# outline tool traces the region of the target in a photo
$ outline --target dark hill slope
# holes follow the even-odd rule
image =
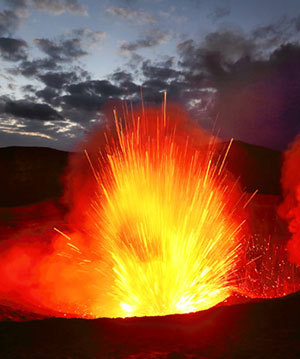
[[[62,190],[60,178],[66,166],[69,153],[49,148],[21,147],[0,148],[0,207],[11,207],[27,205],[46,200],[60,197]],[[227,167],[236,177],[240,177],[240,181],[242,188],[248,192],[254,192],[257,188],[260,193],[269,194],[280,194],[280,162],[281,156],[280,152],[240,142],[234,142],[228,156]]]
[[[227,165],[228,170],[233,173],[236,177],[240,177],[240,183],[242,188],[248,192],[253,192],[258,189],[259,193],[266,194],[280,194],[281,190],[280,182],[281,166],[281,153],[275,150],[249,144],[238,141],[234,141],[228,154]]]
[[[60,196],[62,191],[62,187],[60,181],[60,177],[63,172],[67,162],[68,153],[49,148],[23,147],[8,147],[0,149],[0,207],[20,206],[34,203],[46,200],[52,198],[56,198]]]
[[[300,357],[300,292],[284,298],[230,306],[217,307],[206,311],[185,315],[176,315],[164,317],[86,320],[82,319],[49,319],[27,322],[0,322],[0,336],[1,340],[0,351],[1,358],[101,358],[153,359],[216,358],[249,358],[295,359]]]

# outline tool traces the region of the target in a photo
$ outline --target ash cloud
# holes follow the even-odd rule
[[[288,243],[287,247],[289,254],[290,260],[294,263],[300,266],[300,136],[298,136],[294,142],[285,153],[282,169],[282,175],[281,180],[284,197],[284,201],[279,208],[278,212],[282,218],[286,219],[289,224],[289,230],[291,234],[291,237]]]
[[[218,118],[217,126],[221,128],[221,136],[228,138],[233,137],[243,141],[276,149],[284,150],[300,131],[299,122],[299,67],[300,61],[299,52],[300,48],[298,43],[287,43],[270,52],[261,53],[262,44],[257,44],[254,37],[246,37],[241,33],[227,31],[209,34],[200,46],[190,39],[178,45],[178,49],[181,57],[180,65],[184,68],[185,78],[190,88],[210,87],[216,90],[215,94],[212,99],[213,103],[210,114],[211,118]]]

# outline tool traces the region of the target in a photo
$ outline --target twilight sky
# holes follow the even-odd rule
[[[0,147],[15,145],[24,146],[45,146],[68,150],[102,118],[108,102],[113,104],[125,99],[139,104],[141,85],[145,102],[149,104],[161,104],[162,92],[167,91],[168,100],[178,102],[190,112],[190,116],[206,128],[211,128],[214,122],[220,130],[220,136],[226,139],[233,137],[246,142],[282,150],[300,133],[300,0],[100,0],[0,0]]]

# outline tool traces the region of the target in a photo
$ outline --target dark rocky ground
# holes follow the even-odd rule
[[[0,323],[0,354],[1,358],[107,358],[148,359],[152,358],[169,359],[200,358],[269,358],[274,359],[281,358],[295,359],[300,357],[300,292],[284,298],[229,306],[221,306],[205,311],[192,314],[161,317],[86,320],[82,319],[61,319],[55,318],[22,322],[8,321]]]
[[[0,309],[0,358],[122,358],[133,359],[234,358],[300,358],[300,292],[283,298],[250,302],[236,305],[215,307],[207,311],[191,314],[149,318],[109,319],[86,320],[82,319],[44,318],[44,316],[19,309],[10,304],[2,302]],[[20,236],[24,230],[38,231],[40,222],[43,221],[43,231],[53,228],[53,223],[61,222],[65,211],[58,200],[62,193],[60,178],[67,163],[67,153],[50,149],[12,147],[0,149],[0,240],[4,241]],[[227,163],[227,168],[236,175],[240,176],[241,185],[245,191],[251,193],[258,189],[259,193],[251,203],[250,211],[252,228],[263,236],[271,233],[278,241],[286,237],[286,226],[277,216],[276,208],[281,199],[280,192],[280,171],[281,153],[243,143],[235,142],[231,150]]]

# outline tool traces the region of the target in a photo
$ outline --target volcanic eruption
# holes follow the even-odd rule
[[[40,221],[36,233],[31,225],[27,231],[21,231],[17,239],[3,242],[1,253],[0,279],[2,299],[36,312],[60,316],[101,317],[155,316],[204,310],[230,299],[230,303],[239,302],[239,296],[273,298],[296,291],[299,287],[298,272],[287,262],[283,241],[274,241],[269,235],[262,239],[251,226],[251,216],[247,210],[257,192],[247,193],[240,190],[238,181],[227,169],[227,161],[233,141],[223,144],[200,128],[181,108],[174,104],[166,104],[166,96],[162,108],[143,107],[129,110],[124,102],[121,109],[114,108],[105,122],[81,143],[78,151],[70,155],[69,163],[62,178],[65,189],[61,200],[66,214],[56,223],[51,221],[51,227]]]
[[[165,101],[162,111],[144,107],[131,113],[124,109],[122,117],[114,110],[114,125],[99,131],[85,148],[85,158],[81,158],[81,165],[89,167],[81,181],[79,177],[73,185],[75,189],[75,199],[70,221],[78,221],[78,214],[81,213],[81,229],[87,234],[93,255],[83,250],[84,240],[74,241],[72,234],[61,233],[64,244],[59,249],[58,255],[73,258],[79,256],[81,265],[85,270],[97,272],[93,280],[94,293],[88,310],[92,315],[109,317],[162,315],[174,313],[186,313],[206,309],[223,301],[230,295],[235,285],[235,273],[243,258],[242,244],[244,219],[242,208],[246,203],[241,198],[237,182],[226,170],[224,166],[231,142],[220,155],[216,150],[216,139],[210,136],[189,121],[185,113],[176,106],[170,105],[167,113]],[[75,176],[79,173],[77,163]]]

